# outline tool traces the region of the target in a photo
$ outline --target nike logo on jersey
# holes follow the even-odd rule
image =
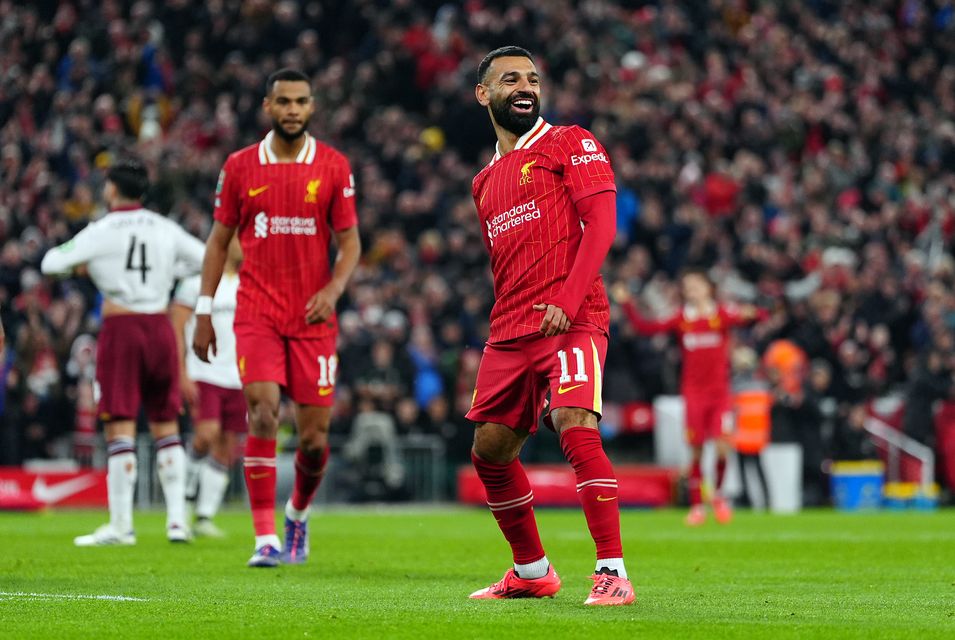
[[[268,189],[270,186],[269,184],[256,188],[250,188],[248,191],[248,197],[255,197],[259,195]]]
[[[616,496],[609,497],[605,497],[601,495],[598,495],[596,499],[600,502],[607,502],[612,501],[617,499]]]
[[[94,475],[85,475],[51,485],[47,485],[45,480],[41,477],[36,479],[32,487],[32,495],[37,501],[49,504],[54,504],[91,487],[96,484],[97,481]]]
[[[561,385],[558,389],[558,394],[564,394],[573,390],[581,387],[585,385],[583,384],[584,383],[565,388]]]
[[[320,388],[318,391],[319,396],[324,397],[325,397],[331,394],[335,390],[332,388]]]

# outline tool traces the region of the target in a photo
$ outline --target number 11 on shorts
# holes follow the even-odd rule
[[[561,385],[569,382],[573,379],[574,382],[588,382],[589,380],[585,370],[584,352],[579,347],[573,347],[572,352],[576,360],[576,372],[572,378],[569,372],[568,363],[568,356],[565,350],[558,351],[557,355],[560,362],[561,374],[558,381]]]

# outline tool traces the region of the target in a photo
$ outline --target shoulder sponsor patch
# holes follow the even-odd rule
[[[596,142],[592,139],[586,138],[581,140],[582,147],[584,151],[592,153],[597,151],[597,147]]]

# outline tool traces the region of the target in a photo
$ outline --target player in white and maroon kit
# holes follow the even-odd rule
[[[99,417],[104,422],[108,449],[108,484],[110,523],[74,540],[80,546],[135,544],[132,514],[134,489],[136,480],[135,419],[143,406],[157,447],[157,469],[167,505],[167,535],[170,541],[188,541],[185,508],[185,458],[176,420],[180,407],[176,340],[166,311],[175,277],[199,272],[205,246],[175,223],[143,207],[140,201],[148,186],[147,172],[141,161],[130,159],[111,167],[102,193],[111,213],[84,228],[71,240],[50,250],[42,259],[41,272],[50,275],[68,275],[83,265],[104,297],[102,309],[103,322],[97,343],[96,380],[100,394]]]
[[[335,306],[360,256],[353,173],[345,156],[316,140],[305,131],[314,107],[308,77],[287,68],[269,76],[263,107],[274,125],[262,141],[231,154],[223,167],[216,195],[213,229],[208,240],[199,299],[195,310],[197,321],[193,348],[201,360],[207,361],[210,345],[215,349],[215,332],[209,315],[231,238],[238,233],[243,255],[235,323],[238,364],[249,413],[249,430],[244,461],[255,532],[255,551],[248,566],[273,567],[282,562],[301,563],[308,557],[307,511],[324,471],[328,456],[328,433],[337,365]],[[295,461],[295,490],[285,508],[285,551],[274,530],[276,437],[280,396],[283,386],[295,404],[299,445]],[[330,265],[329,248],[332,238],[339,249],[333,270]]]
[[[196,536],[223,537],[223,533],[212,521],[222,503],[229,480],[228,472],[232,465],[239,438],[244,437],[248,429],[247,410],[238,369],[233,328],[239,282],[238,271],[242,256],[238,241],[234,238],[230,245],[222,279],[215,293],[211,317],[217,338],[217,350],[208,363],[201,361],[191,349],[195,327],[194,309],[199,295],[200,277],[194,276],[183,280],[177,288],[170,312],[179,348],[180,364],[180,388],[193,416],[193,435],[187,465],[186,498],[193,506],[196,519],[191,529]]]
[[[614,294],[636,331],[643,334],[672,333],[679,339],[682,357],[681,393],[685,403],[685,431],[692,454],[688,480],[691,509],[686,518],[688,526],[699,526],[705,522],[706,510],[702,500],[701,453],[706,441],[713,440],[717,450],[716,477],[712,504],[715,516],[720,523],[728,523],[732,517],[731,507],[720,492],[728,455],[732,447],[732,414],[731,377],[729,353],[732,329],[764,317],[764,313],[750,305],[734,307],[719,304],[715,298],[713,284],[703,270],[687,269],[680,277],[684,305],[680,312],[662,320],[652,321],[642,317],[623,289],[615,289]]]
[[[585,605],[623,605],[635,601],[624,564],[620,531],[617,483],[597,430],[601,409],[602,368],[607,348],[609,308],[599,269],[615,237],[615,178],[606,152],[590,132],[578,127],[552,126],[539,117],[541,78],[528,52],[515,46],[489,52],[478,69],[477,101],[488,110],[497,138],[497,152],[490,164],[475,177],[472,191],[490,257],[496,299],[491,315],[490,337],[484,351],[468,418],[477,423],[471,459],[486,490],[489,506],[512,549],[514,565],[499,582],[471,594],[474,599],[489,599],[555,596],[561,583],[543,550],[533,511],[533,493],[518,456],[524,442],[535,430],[550,393],[547,421],[560,436],[561,446],[576,475],[578,494],[597,552],[593,589]]]

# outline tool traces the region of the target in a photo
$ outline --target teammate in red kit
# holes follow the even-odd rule
[[[550,408],[545,420],[559,435],[562,448],[576,475],[578,494],[598,555],[588,605],[620,605],[634,602],[634,593],[624,567],[615,474],[603,448],[597,427],[601,409],[601,373],[607,347],[609,307],[599,270],[615,235],[615,180],[607,153],[590,132],[578,127],[552,126],[540,118],[541,77],[528,51],[517,47],[505,47],[488,53],[478,68],[477,102],[487,108],[497,137],[497,154],[473,181],[473,195],[490,255],[496,300],[491,315],[490,336],[483,355],[468,418],[476,423],[472,460],[487,493],[488,504],[512,550],[514,565],[499,582],[470,595],[476,599],[547,597],[557,594],[561,584],[542,547],[533,510],[533,492],[518,456],[527,438],[534,433],[550,392]]]
[[[688,483],[691,507],[685,521],[689,526],[699,526],[705,522],[706,512],[701,490],[701,455],[704,442],[715,440],[717,455],[715,488],[712,504],[715,517],[721,523],[728,523],[732,518],[732,509],[720,492],[728,455],[732,448],[732,403],[729,353],[731,329],[760,319],[762,312],[750,305],[735,307],[719,305],[715,298],[715,287],[703,270],[687,269],[680,278],[684,306],[680,312],[666,319],[655,321],[645,319],[630,299],[624,287],[614,287],[613,294],[637,332],[644,334],[673,333],[679,338],[682,355],[681,391],[685,402],[685,430],[692,454]]]
[[[259,142],[231,154],[223,167],[215,197],[214,224],[207,243],[199,297],[195,306],[196,325],[193,349],[206,362],[210,346],[215,354],[215,334],[210,316],[213,297],[221,277],[229,243],[237,232],[244,257],[241,267],[235,321],[237,361],[250,416],[244,463],[255,533],[255,551],[248,566],[271,567],[280,563],[303,563],[308,556],[308,508],[327,465],[328,433],[337,366],[335,306],[360,258],[360,244],[354,200],[355,186],[349,163],[341,153],[309,136],[306,128],[314,107],[308,76],[287,68],[269,76],[262,108],[272,121],[272,130]],[[282,387],[295,403],[299,443],[295,461],[294,491],[285,508],[285,549],[275,533],[276,432]],[[338,250],[333,269],[330,265],[329,245],[333,238]]]

